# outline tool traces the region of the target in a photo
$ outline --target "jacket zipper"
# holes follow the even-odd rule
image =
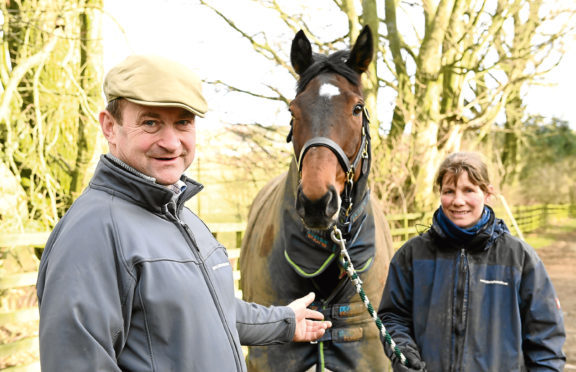
[[[192,232],[188,225],[178,218],[177,214],[171,214],[168,208],[167,215],[176,222],[184,230],[183,235],[188,242],[192,252],[197,259],[206,283],[208,287],[214,303],[217,309],[220,318],[224,327],[224,329],[228,337],[234,355],[237,371],[242,371],[242,367],[240,361],[241,357],[239,354],[234,342],[234,338],[226,320],[224,313],[218,300],[214,286],[210,278],[208,270],[200,254],[199,248]],[[173,204],[173,201],[169,202]]]
[[[454,348],[455,352],[451,370],[458,371],[462,362],[467,320],[468,292],[468,263],[465,249],[463,247],[460,252],[460,256],[458,268],[458,280],[456,289],[455,304],[454,330],[455,338],[455,344]]]

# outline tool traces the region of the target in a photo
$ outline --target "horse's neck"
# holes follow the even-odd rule
[[[290,164],[288,172],[286,179],[286,186],[285,190],[288,197],[295,201],[297,190],[299,183],[299,175],[298,166],[296,162],[295,158],[293,158]]]

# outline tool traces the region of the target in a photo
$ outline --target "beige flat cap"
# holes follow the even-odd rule
[[[207,104],[202,94],[201,82],[197,75],[184,65],[166,58],[152,55],[132,55],[111,69],[105,77],[103,89],[108,103],[117,98],[124,98],[139,105],[156,106],[181,107],[201,117],[207,112]]]

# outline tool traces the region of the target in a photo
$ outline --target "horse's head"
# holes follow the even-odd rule
[[[368,128],[360,77],[367,69],[373,55],[373,41],[370,29],[366,25],[360,34],[351,51],[340,51],[327,56],[312,53],[310,42],[301,30],[297,33],[292,43],[291,54],[291,63],[299,77],[296,98],[291,102],[292,126],[288,140],[292,139],[301,177],[296,199],[296,210],[308,229],[327,229],[338,222],[340,208],[350,209],[351,205],[350,199],[352,187],[361,175],[364,162],[364,174],[366,169],[368,146]]]

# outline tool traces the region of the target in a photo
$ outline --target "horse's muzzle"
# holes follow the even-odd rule
[[[296,206],[297,213],[302,220],[306,228],[314,230],[326,230],[336,223],[341,202],[338,194],[334,186],[329,186],[328,190],[320,199],[313,201],[309,199],[304,193],[301,186],[299,186],[297,191]]]

